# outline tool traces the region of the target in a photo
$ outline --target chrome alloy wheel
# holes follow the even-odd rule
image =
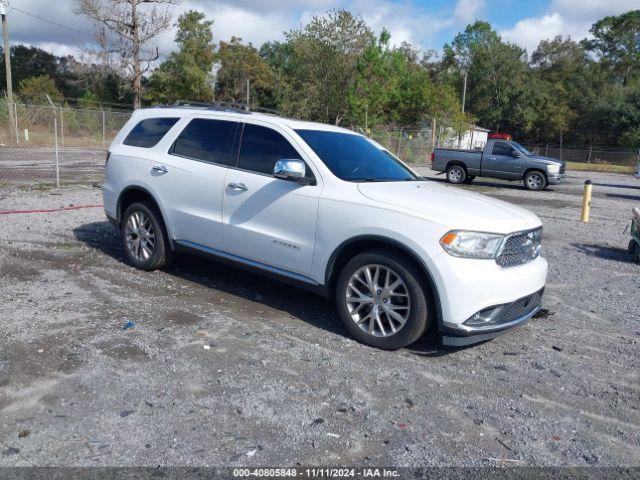
[[[125,229],[126,244],[130,254],[136,259],[143,262],[148,260],[152,256],[155,246],[155,232],[150,218],[141,211],[135,211],[128,219]]]
[[[449,172],[449,180],[453,183],[460,183],[462,180],[463,173],[460,167],[452,167]]]
[[[372,264],[360,267],[350,278],[346,290],[346,299],[347,307],[352,319],[364,332],[377,337],[386,337],[396,334],[406,323],[410,314],[410,301],[409,292],[406,285],[396,272],[385,266],[377,264]]]
[[[535,190],[540,189],[543,183],[543,179],[541,175],[541,174],[534,173],[534,174],[529,175],[526,180],[527,181],[527,185],[530,189]]]

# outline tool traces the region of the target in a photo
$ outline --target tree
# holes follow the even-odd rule
[[[618,16],[608,16],[596,22],[589,31],[595,38],[584,42],[585,46],[599,55],[601,63],[611,69],[626,87],[632,74],[640,69],[640,10],[633,10]]]
[[[285,73],[287,81],[282,104],[284,111],[289,114],[322,122],[338,124],[350,113],[350,104],[346,93],[352,86],[356,77],[358,59],[374,39],[374,35],[362,18],[354,16],[346,10],[333,10],[322,16],[315,16],[304,28],[287,32],[285,36],[290,48],[290,56]]]
[[[20,81],[18,89],[18,95],[25,103],[42,104],[48,104],[47,96],[48,94],[54,103],[60,103],[63,97],[61,93],[57,88],[53,79],[47,75],[27,78]]]
[[[456,35],[451,45],[444,45],[443,69],[448,70],[448,80],[458,91],[462,91],[462,79],[459,72],[466,71],[468,76],[466,101],[468,110],[476,116],[482,126],[498,129],[519,126],[515,111],[523,112],[522,105],[519,105],[526,82],[527,71],[526,52],[517,46],[503,42],[487,22],[478,21],[467,26],[464,31]]]
[[[216,63],[219,67],[216,76],[215,95],[218,100],[231,102],[242,103],[246,102],[247,94],[247,81],[249,81],[249,102],[254,105],[269,106],[273,104],[272,100],[275,78],[273,71],[251,44],[244,44],[240,38],[233,36],[229,42],[221,41],[215,57]]]
[[[178,100],[211,101],[213,96],[211,72],[213,67],[214,57],[214,52],[212,28],[213,21],[207,20],[205,14],[194,10],[190,10],[180,16],[176,25],[177,29],[175,40],[179,47],[179,51],[171,53],[167,59],[152,73],[147,86],[147,98],[154,102],[168,103]]]
[[[96,38],[103,54],[110,59],[115,57],[119,64],[120,68],[131,76],[131,85],[133,92],[133,106],[138,109],[141,105],[142,89],[142,79],[144,74],[150,67],[151,62],[157,60],[159,56],[158,49],[152,45],[160,33],[169,28],[171,16],[169,6],[177,4],[179,0],[76,0],[77,4],[76,13],[87,15],[96,25],[97,29]]]

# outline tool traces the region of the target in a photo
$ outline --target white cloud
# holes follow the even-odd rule
[[[618,0],[614,1],[596,0],[552,0],[548,10],[543,16],[526,18],[517,22],[513,27],[505,29],[500,32],[503,39],[527,49],[529,55],[536,49],[540,41],[551,39],[559,35],[577,40],[590,37],[589,31],[593,23],[607,15],[617,15],[635,8],[640,8],[640,0]]]
[[[457,21],[462,24],[466,24],[473,23],[477,19],[478,19],[485,6],[484,0],[458,0],[458,1],[454,10],[454,16]]]

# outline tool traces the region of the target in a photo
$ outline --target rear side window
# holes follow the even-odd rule
[[[190,158],[228,166],[235,165],[235,151],[234,147],[238,123],[229,121],[208,119],[193,119],[178,136],[175,142],[171,153]]]
[[[259,173],[272,175],[276,161],[286,159],[302,159],[298,153],[289,142],[279,133],[272,129],[251,124],[245,124],[243,132],[239,158],[239,168]],[[307,176],[312,174],[307,170]]]
[[[156,145],[180,118],[150,118],[141,121],[132,129],[123,142],[124,145],[147,148],[150,148]]]
[[[492,154],[494,155],[511,156],[513,151],[513,148],[509,145],[505,143],[495,143],[492,150]]]

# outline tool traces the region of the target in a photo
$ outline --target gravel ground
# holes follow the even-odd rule
[[[495,466],[531,465],[640,466],[639,370],[640,366],[640,268],[625,257],[631,206],[640,202],[640,181],[624,175],[590,174],[595,184],[591,224],[579,224],[580,193],[586,174],[573,173],[567,183],[542,193],[524,191],[519,184],[479,181],[467,188],[528,207],[543,219],[545,226],[544,254],[551,266],[545,300],[546,314],[495,340],[463,349],[442,349],[432,337],[395,353],[375,350],[348,339],[330,303],[305,292],[210,262],[183,256],[167,272],[145,273],[126,266],[116,231],[106,222],[100,207],[45,214],[0,215],[0,318],[4,335],[0,341],[0,466],[76,466],[113,465],[230,466],[363,465],[425,466],[438,465]],[[0,210],[42,208],[101,203],[99,189],[77,186],[60,192],[0,190]]]

